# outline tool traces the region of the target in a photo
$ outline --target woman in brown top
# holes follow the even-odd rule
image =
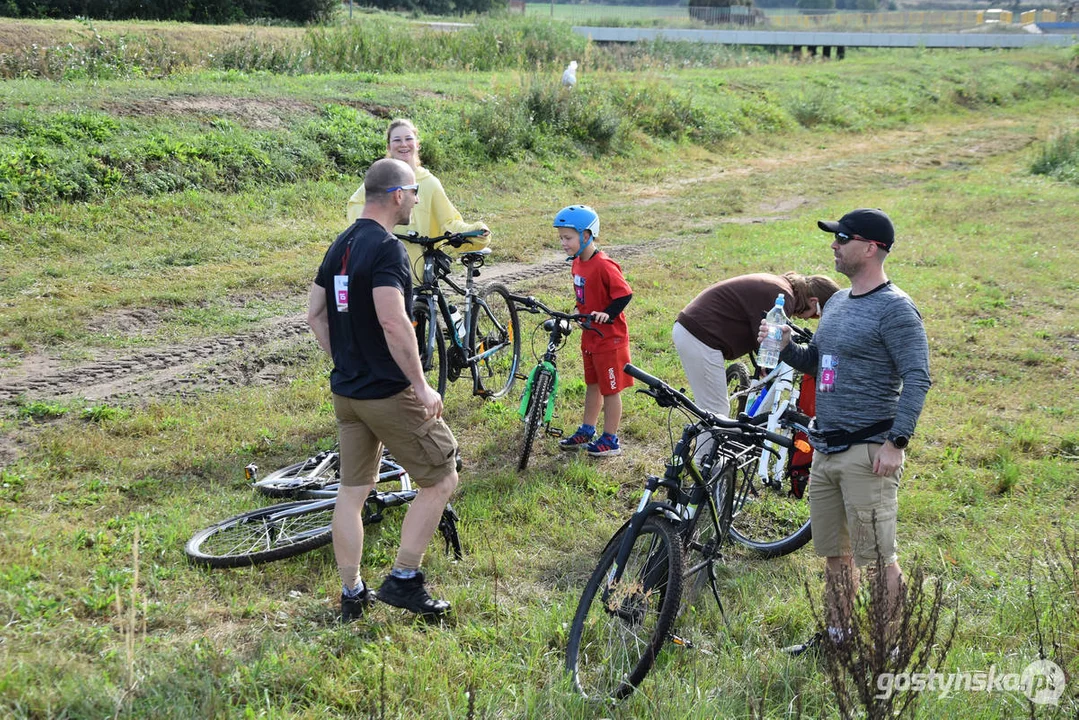
[[[777,295],[784,294],[788,316],[806,319],[818,317],[824,304],[840,288],[831,278],[819,275],[805,276],[792,271],[780,276],[762,273],[739,276],[718,283],[701,292],[678,316],[672,332],[672,337],[697,404],[704,409],[727,417],[730,410],[726,378],[726,361],[735,359],[756,349],[758,332],[762,316],[774,305]]]

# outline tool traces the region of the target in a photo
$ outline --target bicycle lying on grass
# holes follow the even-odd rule
[[[714,564],[722,559],[721,550],[729,535],[737,478],[753,466],[757,451],[767,442],[789,447],[790,439],[761,427],[753,420],[729,420],[700,409],[681,392],[628,363],[624,371],[648,387],[638,391],[650,395],[661,406],[683,411],[696,421],[685,426],[661,477],[649,476],[635,513],[609,541],[582,594],[570,630],[565,664],[577,689],[588,698],[619,700],[629,695],[646,676],[666,641],[691,648],[692,643],[671,630],[680,611],[691,604],[707,580],[722,614],[723,610],[716,582]],[[697,444],[708,438],[713,439],[698,468],[693,452]],[[665,499],[655,499],[658,490],[665,492]]]
[[[195,533],[185,545],[185,552],[192,562],[216,568],[248,566],[291,557],[331,543],[331,524],[339,482],[339,455],[337,449],[317,454],[301,462],[280,469],[256,481],[257,467],[249,464],[244,473],[257,490],[272,497],[289,497],[295,500],[247,512],[216,523]],[[363,525],[377,524],[383,519],[385,510],[411,502],[417,494],[406,471],[384,451],[377,483],[366,500],[362,513]],[[457,526],[458,516],[448,504],[443,512],[438,528],[448,551],[460,560],[462,552]]]
[[[743,410],[751,416],[767,415],[766,430],[788,437],[793,443],[793,449],[769,443],[756,452],[753,470],[744,474],[735,492],[730,532],[734,540],[770,558],[781,556],[802,548],[812,537],[808,496],[809,471],[812,458],[812,449],[808,442],[810,418],[815,414],[815,376],[804,375],[785,363],[781,362],[762,378],[748,382],[748,373],[740,362],[728,367],[732,417]],[[802,344],[812,339],[812,331],[791,325],[794,336]],[[732,376],[747,378],[745,386],[731,382]]]
[[[429,384],[444,396],[448,380],[455,382],[466,369],[473,378],[473,394],[487,398],[498,398],[508,394],[515,380],[520,357],[520,343],[516,309],[504,284],[490,283],[478,291],[474,282],[491,251],[487,248],[462,253],[459,260],[465,266],[465,282],[462,288],[450,275],[453,259],[440,248],[446,246],[459,247],[481,232],[449,233],[433,238],[410,233],[396,235],[400,240],[423,246],[422,283],[413,290],[413,316],[423,368]],[[450,304],[442,287],[442,282],[461,298],[457,307]]]
[[[564,345],[573,328],[574,323],[579,324],[583,331],[594,331],[602,337],[602,332],[592,326],[590,314],[564,313],[553,310],[534,297],[511,295],[511,299],[521,308],[531,313],[543,313],[551,316],[538,326],[549,333],[546,351],[528,376],[519,411],[524,427],[518,471],[526,470],[535,439],[541,428],[549,436],[562,437],[562,430],[550,427],[558,389],[557,353]]]

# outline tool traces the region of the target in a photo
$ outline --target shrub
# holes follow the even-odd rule
[[[1031,173],[1045,175],[1061,181],[1079,185],[1079,130],[1060,132],[1042,146],[1038,157],[1031,166]]]

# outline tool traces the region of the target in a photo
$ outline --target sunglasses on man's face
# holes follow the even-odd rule
[[[410,184],[409,185],[395,186],[387,188],[386,191],[388,193],[393,192],[398,190],[407,191],[412,191],[415,196],[418,197],[419,184]]]
[[[883,242],[867,239],[855,234],[849,234],[841,232],[834,233],[837,243],[842,246],[847,244],[853,240],[874,244],[886,250],[887,250],[887,245]]]

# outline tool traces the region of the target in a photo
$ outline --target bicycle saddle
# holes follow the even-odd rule
[[[461,254],[461,260],[463,264],[473,264],[482,261],[484,257],[491,253],[491,248],[483,248],[481,249],[473,250]]]

